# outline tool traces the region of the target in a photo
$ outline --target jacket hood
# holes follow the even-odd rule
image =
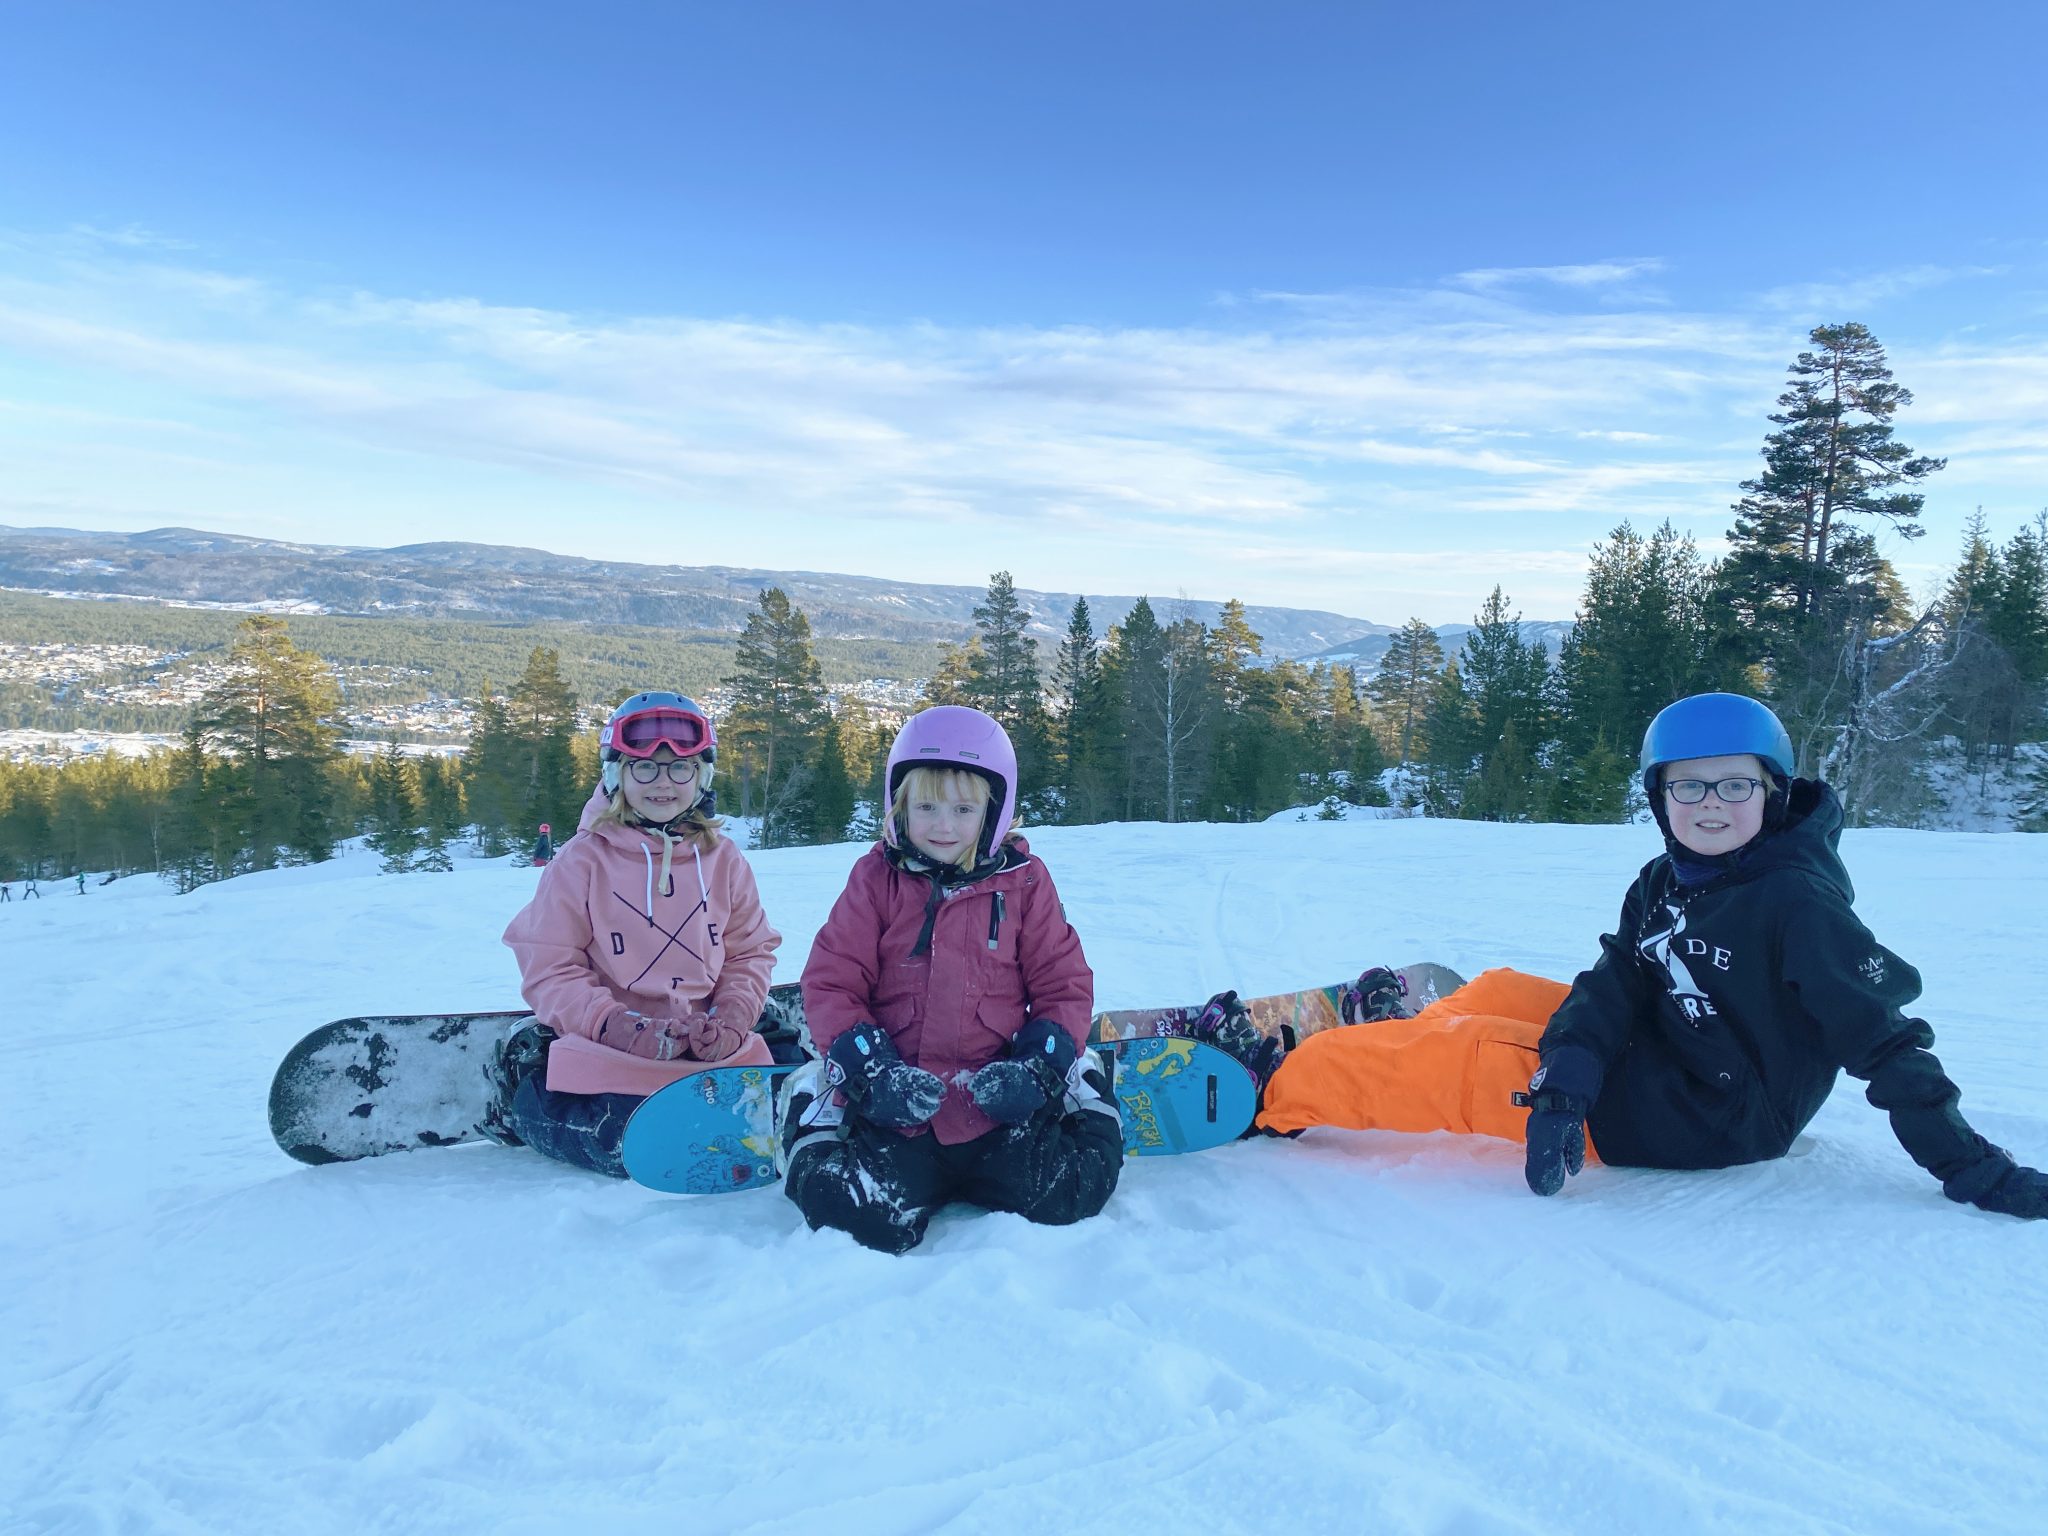
[[[1796,869],[1813,876],[1838,893],[1845,902],[1853,901],[1853,885],[1837,849],[1845,817],[1838,795],[1822,780],[1794,779],[1790,785],[1782,821],[1776,828],[1766,828],[1752,842],[1730,853],[1706,859],[1688,850],[1665,832],[1666,858],[1695,867],[1707,866],[1745,880],[1779,869]]]

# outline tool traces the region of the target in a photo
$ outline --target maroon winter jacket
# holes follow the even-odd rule
[[[1048,872],[1021,837],[1010,839],[1004,867],[989,876],[940,887],[926,952],[916,953],[935,887],[929,875],[897,866],[879,843],[860,859],[812,948],[802,979],[806,1019],[812,1039],[822,1053],[845,1031],[870,1020],[886,1029],[904,1059],[946,1081],[947,1095],[931,1126],[939,1141],[952,1146],[995,1128],[964,1088],[965,1075],[1006,1053],[1015,1034],[1031,1019],[1051,1020],[1085,1045],[1092,1021],[1092,974]]]

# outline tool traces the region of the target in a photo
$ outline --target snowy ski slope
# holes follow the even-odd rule
[[[1102,1218],[1058,1231],[976,1211],[945,1214],[917,1253],[895,1261],[806,1230],[777,1193],[672,1199],[485,1146],[311,1170],[285,1160],[266,1135],[263,1096],[276,1059],[308,1027],[345,1014],[512,1005],[517,975],[497,936],[537,876],[497,863],[391,878],[360,852],[330,865],[243,878],[181,897],[146,877],[0,908],[7,1057],[0,1116],[0,1531],[47,1533],[747,1533],[1505,1532],[1970,1533],[2048,1531],[2048,1230],[1951,1206],[1847,1082],[1784,1162],[1690,1176],[1594,1169],[1549,1203],[1527,1195],[1508,1144],[1331,1132],[1134,1165]],[[1416,958],[1570,975],[1588,959],[1655,836],[1643,828],[1512,827],[1396,820],[1054,830],[1035,834],[1084,938],[1105,1007],[1272,991]],[[2037,979],[2048,910],[2048,840],[1870,831],[1845,840],[1865,919],[1926,975],[1925,1009],[1975,1125],[2028,1161],[2048,1163],[2048,1042]],[[753,856],[791,978],[858,848],[846,846]]]

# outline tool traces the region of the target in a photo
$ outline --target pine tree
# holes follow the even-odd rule
[[[1105,647],[1103,673],[1108,716],[1105,734],[1115,740],[1113,792],[1121,820],[1162,819],[1164,814],[1164,733],[1159,724],[1164,687],[1166,638],[1147,599],[1141,596],[1122,624],[1112,627]]]
[[[418,770],[394,740],[372,762],[369,846],[380,855],[384,873],[410,872],[426,841],[422,827],[423,818]]]
[[[532,838],[538,825],[574,826],[588,792],[589,779],[578,776],[572,742],[579,724],[579,707],[574,694],[561,675],[559,653],[554,648],[534,647],[508,701],[507,718],[512,737],[518,744],[522,784],[516,840]]]
[[[5,847],[7,856],[0,879],[47,878],[54,849],[54,799],[55,777],[53,770],[32,765],[17,767],[9,764],[8,790],[4,811],[0,811],[0,845]]]
[[[894,734],[856,694],[842,695],[835,718],[845,770],[854,795],[855,809],[848,822],[846,835],[856,840],[871,840],[881,835],[884,793],[883,773]]]
[[[273,867],[281,857],[296,862],[319,862],[331,857],[338,837],[332,777],[340,756],[333,719],[342,703],[331,669],[317,656],[293,645],[284,619],[259,614],[243,622],[230,652],[224,680],[201,696],[187,738],[195,750],[231,761],[207,775],[208,819],[223,833],[232,869]]]
[[[811,770],[812,839],[832,843],[845,839],[855,811],[856,789],[854,777],[849,771],[839,719],[828,712],[818,738]]]
[[[1353,668],[1332,668],[1332,748],[1347,776],[1343,798],[1353,805],[1386,806],[1390,798],[1382,781],[1388,762],[1368,706],[1362,701]]]
[[[1461,816],[1478,753],[1478,720],[1458,662],[1455,658],[1446,666],[1431,695],[1427,717],[1421,724],[1421,733],[1427,744],[1419,801],[1425,814],[1435,817]]]
[[[942,643],[939,647],[939,662],[922,690],[927,705],[949,705],[980,707],[973,681],[976,670],[982,665],[980,636],[974,636],[961,643]]]
[[[1237,714],[1244,709],[1246,676],[1257,667],[1263,655],[1263,638],[1250,627],[1244,603],[1235,597],[1225,603],[1216,626],[1209,638],[1211,661],[1218,702],[1226,714]]]
[[[1272,678],[1262,675],[1263,638],[1250,627],[1242,600],[1232,598],[1224,604],[1217,626],[1208,636],[1212,700],[1215,718],[1207,734],[1210,745],[1206,814],[1224,820],[1256,819],[1266,797],[1262,791],[1274,775],[1273,726],[1279,697]]]
[[[447,844],[461,837],[466,824],[460,758],[430,756],[418,761],[422,821],[426,839],[426,849],[419,867],[452,867],[446,852]]]
[[[1053,682],[1061,820],[1073,824],[1097,819],[1102,808],[1103,770],[1098,750],[1104,705],[1102,668],[1086,597],[1077,598],[1054,663]]]
[[[2040,691],[2048,682],[2048,512],[2043,512],[2030,527],[2022,527],[2001,551],[1998,589],[1988,615],[1992,634],[2009,654],[2021,683],[2032,699],[2032,713],[2038,713]]]
[[[516,739],[506,703],[493,695],[487,679],[475,712],[471,738],[461,761],[462,788],[479,853],[492,858],[504,855],[521,835],[526,795],[521,775],[521,743]]]
[[[210,791],[209,780],[215,778],[216,763],[207,756],[198,733],[189,726],[173,759],[160,869],[181,894],[235,873],[234,856],[237,845]]]
[[[1963,747],[1966,762],[1976,762],[2001,743],[2011,749],[2022,689],[2018,673],[1997,632],[2004,576],[1998,553],[1987,536],[1987,524],[1980,506],[1966,525],[1962,552],[1943,589],[1938,605],[1943,623],[1957,650],[1959,665],[1947,669],[1942,688],[1945,715]]]
[[[1157,712],[1155,726],[1160,734],[1164,772],[1163,799],[1167,821],[1185,820],[1201,794],[1209,757],[1204,740],[1212,714],[1213,683],[1206,627],[1184,612],[1165,630],[1156,698]]]
[[[809,621],[780,588],[770,587],[761,592],[758,611],[748,616],[738,643],[736,671],[725,680],[734,692],[725,737],[738,761],[743,796],[742,813],[761,816],[760,847],[774,847],[809,841],[817,835],[817,810],[812,793],[817,748],[828,717],[821,671],[813,653]]]
[[[1740,685],[1740,678],[1720,675],[1707,593],[1713,576],[1692,543],[1666,522],[1645,540],[1626,521],[1595,547],[1572,631],[1562,643],[1553,683],[1553,708],[1560,720],[1560,750],[1550,765],[1556,782],[1547,813],[1557,820],[1619,820],[1629,801],[1632,763],[1644,726],[1667,703],[1692,693]]]
[[[1944,466],[1944,460],[1919,456],[1893,438],[1895,416],[1913,397],[1893,381],[1882,347],[1860,323],[1818,326],[1810,334],[1813,350],[1798,354],[1763,446],[1764,471],[1743,485],[1729,552],[1715,584],[1714,607],[1724,618],[1717,647],[1728,657],[1757,663],[1804,759],[1825,741],[1835,753],[1854,734],[1840,678],[1870,674],[1872,641],[1905,628],[1902,588],[1863,522],[1880,524],[1908,539],[1919,536],[1923,495],[1912,487]]]
[[[1945,586],[1940,606],[1946,623],[1954,627],[1973,617],[1982,620],[1996,608],[2002,582],[2002,575],[1997,552],[1987,537],[1987,523],[1981,505],[1966,523],[1963,553]]]
[[[1427,749],[1426,722],[1430,714],[1434,695],[1446,665],[1439,636],[1423,621],[1413,617],[1394,634],[1367,691],[1387,736],[1383,743],[1403,767]]]
[[[1801,353],[1789,369],[1790,382],[1769,419],[1780,429],[1765,438],[1763,473],[1743,485],[1773,541],[1789,547],[1796,536],[1798,559],[1790,608],[1801,619],[1819,615],[1829,603],[1832,542],[1852,519],[1875,519],[1910,540],[1922,531],[1917,521],[1924,497],[1909,488],[1944,466],[1945,460],[1918,456],[1893,438],[1893,416],[1914,397],[1894,381],[1882,347],[1863,325],[1852,323],[1818,326],[1809,334],[1814,350]]]
[[[1047,748],[1049,733],[1037,663],[1037,641],[1027,633],[1031,615],[1017,597],[1009,571],[1000,571],[992,575],[985,600],[973,610],[980,642],[964,656],[968,674],[965,690],[970,702],[1000,722],[1009,736],[1018,758],[1018,797],[1021,804],[1032,797],[1048,783]]]
[[[1542,644],[1525,644],[1520,637],[1520,616],[1509,611],[1507,599],[1497,585],[1465,638],[1460,665],[1463,684],[1472,704],[1479,775],[1488,782],[1502,782],[1502,774],[1488,772],[1496,752],[1519,757],[1525,779],[1534,752],[1548,739],[1545,698],[1548,675],[1547,656]],[[1528,801],[1495,793],[1488,798],[1481,813],[1492,819],[1527,819]]]

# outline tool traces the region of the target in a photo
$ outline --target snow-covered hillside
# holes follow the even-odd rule
[[[342,1014],[512,1005],[517,977],[497,935],[537,877],[501,864],[389,878],[363,855],[176,895],[147,878],[0,907],[8,1065],[0,1100],[0,1531],[47,1533],[705,1533],[1550,1532],[2036,1532],[2048,1527],[2048,1230],[1952,1206],[1892,1142],[1885,1120],[1846,1084],[1784,1162],[1705,1175],[1592,1170],[1548,1203],[1523,1190],[1517,1149],[1499,1142],[1325,1132],[1132,1165],[1102,1218],[1062,1230],[982,1213],[947,1213],[914,1256],[891,1260],[807,1230],[775,1192],[675,1200],[485,1145],[312,1170],[286,1160],[265,1132],[264,1094],[275,1061],[306,1028]],[[1036,835],[1084,938],[1108,1007],[1274,990],[1416,958],[1570,974],[1587,960],[1654,836],[1643,828],[1514,827],[1398,820],[1053,830]],[[2048,844],[2022,837],[1867,831],[1845,840],[1866,919],[1926,975],[1925,1008],[1975,1124],[2028,1160],[2048,1162],[2048,1041],[2036,975],[2048,904]],[[792,978],[857,848],[754,855]]]

